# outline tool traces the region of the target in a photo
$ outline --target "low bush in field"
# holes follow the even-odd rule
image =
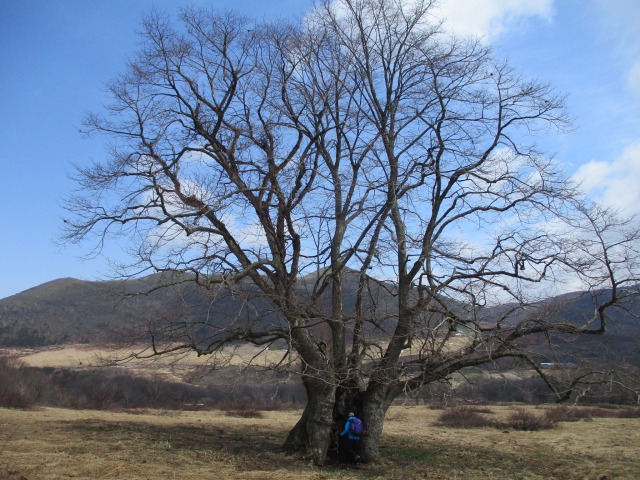
[[[437,383],[426,385],[406,395],[404,399],[441,407],[445,407],[460,398],[470,401],[474,404],[485,403],[491,404],[502,403],[515,403],[535,405],[555,402],[557,399],[543,379],[538,376],[508,380],[499,375],[492,377],[488,375],[493,372],[490,368],[480,369],[476,369],[477,377],[471,381],[463,382],[454,387],[446,383]],[[588,392],[581,392],[579,399],[580,404],[596,406],[604,404],[621,405],[638,405],[638,399],[633,390],[621,385],[611,384],[604,382],[600,384],[592,385]],[[568,401],[572,402],[578,401],[579,392],[575,391]],[[510,365],[504,365],[508,371]]]
[[[66,408],[108,410],[153,409],[199,410],[213,408],[241,412],[298,408],[305,400],[304,388],[294,383],[259,383],[248,378],[244,383],[231,387],[212,383],[196,385],[168,381],[159,375],[148,377],[137,376],[124,369],[115,368],[80,370],[29,367],[16,358],[0,356],[0,406],[11,408],[29,408],[37,406],[52,406]]]
[[[456,406],[445,409],[438,418],[436,425],[457,428],[474,428],[491,427],[495,426],[494,420],[487,417],[486,414],[491,412],[486,409],[480,409],[476,406]]]
[[[585,421],[591,421],[595,418],[640,418],[640,408],[636,407],[616,408],[592,407],[587,407],[571,405],[572,406],[558,406],[546,409],[545,415],[557,422],[568,422],[584,420]]]
[[[532,431],[553,428],[556,422],[544,414],[537,415],[524,409],[517,409],[508,417],[506,421],[499,421],[486,416],[493,413],[490,409],[471,406],[454,406],[443,411],[438,418],[435,425],[456,428],[480,428],[489,427],[503,429],[509,429],[525,431]]]
[[[226,415],[231,417],[250,418],[264,418],[265,414],[262,411],[253,409],[249,409],[245,410],[230,410],[226,411]]]
[[[43,380],[42,376],[26,367],[23,362],[13,357],[8,356],[0,357],[0,406],[8,408],[20,408],[25,409],[34,407],[38,401],[43,389]]]
[[[533,431],[551,429],[561,422],[591,421],[595,418],[640,418],[640,408],[627,407],[623,408],[586,407],[576,406],[556,406],[542,409],[537,412],[521,408],[516,409],[503,421],[492,419],[488,415],[493,413],[489,408],[465,405],[459,405],[444,409],[434,425],[455,428],[477,428],[492,427],[502,429],[510,429],[522,431]]]
[[[587,421],[592,421],[594,416],[599,416],[595,414],[600,409],[571,406],[554,406],[556,407],[549,408],[545,410],[544,414],[546,418],[553,422],[573,422],[582,420]]]
[[[640,418],[640,408],[635,407],[637,408],[626,408],[618,410],[617,409],[617,413],[616,417],[619,418]]]
[[[506,422],[502,424],[501,428],[509,428],[521,431],[534,431],[555,428],[556,422],[545,414],[539,415],[527,410],[519,408],[515,410],[508,418]]]

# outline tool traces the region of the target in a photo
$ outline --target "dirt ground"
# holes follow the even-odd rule
[[[261,418],[239,418],[220,411],[177,412],[159,411],[128,413],[45,408],[27,411],[0,409],[0,479],[15,480],[62,479],[264,479],[428,479],[640,479],[640,419],[595,418],[591,421],[564,423],[552,430],[525,432],[492,428],[458,429],[432,426],[440,412],[423,406],[411,407],[394,406],[386,420],[382,447],[383,461],[375,465],[360,465],[358,469],[340,468],[331,458],[322,469],[312,465],[307,459],[285,453],[280,449],[288,431],[299,418],[300,411],[263,412]],[[491,410],[496,417],[508,415],[514,407],[492,405]]]

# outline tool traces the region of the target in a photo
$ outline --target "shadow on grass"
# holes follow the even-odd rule
[[[448,479],[454,478],[477,479],[497,478],[516,479],[544,478],[550,480],[581,478],[589,479],[632,478],[624,475],[620,476],[613,474],[618,468],[613,466],[608,459],[602,459],[598,462],[592,457],[590,462],[586,462],[582,455],[554,451],[550,448],[539,446],[522,447],[520,451],[509,451],[497,447],[481,446],[465,447],[456,442],[440,441],[432,441],[429,445],[417,444],[409,440],[398,440],[386,445],[385,451],[388,458],[387,467],[388,478],[411,478]],[[404,472],[411,472],[412,476],[404,477],[400,474]]]
[[[241,470],[276,470],[296,462],[296,458],[284,455],[281,447],[284,440],[283,432],[275,432],[267,428],[251,426],[237,425],[230,429],[224,429],[216,426],[168,425],[149,424],[144,422],[113,422],[96,420],[77,422],[66,422],[63,428],[87,441],[95,440],[112,449],[128,450],[131,456],[146,456],[152,458],[156,455],[171,462],[171,453],[180,458],[191,457],[195,460],[203,461],[220,460]]]
[[[90,444],[99,445],[108,452],[116,450],[127,455],[132,462],[158,462],[177,467],[189,463],[217,462],[240,473],[263,471],[271,478],[275,470],[282,470],[293,476],[297,472],[310,474],[312,470],[319,471],[298,455],[287,455],[282,448],[287,432],[268,425],[234,425],[224,428],[215,425],[199,426],[188,424],[162,425],[143,422],[90,420],[66,422],[61,426],[72,435],[81,438],[80,446]],[[419,478],[442,479],[459,478],[475,479],[498,478],[542,478],[549,479],[572,478],[590,478],[596,473],[616,474],[604,464],[585,466],[584,460],[566,452],[555,452],[548,448],[529,447],[520,451],[505,451],[497,447],[484,446],[464,447],[454,442],[431,440],[429,444],[417,442],[409,437],[385,437],[382,450],[383,462],[375,465],[363,465],[357,470],[349,470],[349,478],[365,478],[406,479]],[[341,477],[337,464],[331,458],[324,469],[323,478]]]
[[[310,459],[298,454],[289,454],[282,448],[288,432],[268,425],[235,425],[225,428],[213,425],[197,426],[189,424],[173,425],[162,425],[132,421],[117,421],[92,420],[66,422],[60,426],[71,435],[83,439],[78,445],[99,443],[106,451],[127,451],[129,461],[146,463],[157,462],[178,466],[185,462],[220,462],[238,472],[273,472],[278,470],[293,474],[304,471],[308,475],[322,471],[329,476],[317,478],[342,478],[344,472],[351,478],[386,478],[387,465],[361,465],[343,470],[335,458],[328,458],[325,467],[321,468],[312,465]]]

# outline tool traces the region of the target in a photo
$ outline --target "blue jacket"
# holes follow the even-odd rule
[[[354,440],[359,440],[360,436],[349,434],[350,426],[350,422],[354,417],[349,417],[346,422],[344,430],[340,434],[340,436],[344,436],[348,434],[348,438]]]

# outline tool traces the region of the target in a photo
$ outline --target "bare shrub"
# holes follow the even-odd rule
[[[225,414],[232,417],[253,418],[264,418],[264,412],[257,410],[230,410],[225,413]]]
[[[555,402],[557,399],[548,387],[544,380],[538,377],[507,380],[500,378],[486,378],[481,381],[464,383],[454,389],[447,390],[443,387],[435,392],[424,387],[416,394],[423,402],[446,407],[455,396],[470,400],[475,404],[482,402],[491,404],[512,402],[532,405],[549,404]],[[634,405],[639,401],[634,393],[620,385],[607,385],[592,385],[588,392],[584,392],[579,398],[580,405],[598,406],[603,404],[622,405]],[[574,392],[567,402],[578,402],[578,392]],[[503,367],[508,369],[508,365]]]
[[[617,410],[616,413],[616,417],[621,418],[640,418],[640,408],[623,408],[625,409]]]
[[[250,418],[261,418],[265,415],[261,412],[268,409],[263,407],[259,402],[257,403],[247,399],[235,399],[222,404],[218,405],[218,409],[226,412],[227,416],[232,416]]]
[[[521,408],[519,408],[509,416],[504,426],[515,430],[526,431],[534,431],[554,428],[556,422],[551,418],[546,415],[537,415],[534,413]]]
[[[557,406],[545,410],[544,415],[548,420],[554,423],[561,422],[574,422],[582,420],[587,421],[592,421],[595,414],[596,410],[597,409],[571,406]]]
[[[299,384],[293,382],[277,384],[246,382],[238,386],[226,386],[221,378],[219,384],[209,383],[193,385],[168,381],[158,374],[150,378],[134,375],[120,368],[76,370],[50,367],[44,368],[29,367],[14,356],[0,356],[0,406],[10,408],[31,408],[37,406],[50,406],[79,409],[116,410],[120,411],[133,409],[158,408],[176,410],[190,409],[257,410],[287,410],[298,409],[305,399],[304,390]]]
[[[0,392],[0,406],[8,408],[29,409],[34,407],[35,403],[28,393],[18,386],[14,386]]]
[[[247,418],[264,418],[264,413],[258,409],[257,405],[253,402],[248,400],[234,400],[236,401],[229,402],[219,407],[219,409],[225,411],[227,416]]]
[[[474,406],[476,407],[473,407],[477,413],[492,415],[496,413],[488,407]]]
[[[405,420],[408,416],[407,412],[403,410],[397,410],[387,414],[386,421],[400,421]]]
[[[629,407],[625,408],[586,407],[566,406],[558,406],[546,410],[545,415],[554,422],[570,422],[582,420],[591,421],[595,418],[640,418],[640,408]]]
[[[478,407],[466,406],[454,406],[443,411],[438,418],[436,425],[457,428],[476,428],[491,427],[495,426],[495,422],[491,419],[486,417],[486,413],[494,413],[487,409],[479,409]]]
[[[13,357],[3,355],[0,359],[0,406],[8,408],[13,408],[26,409],[33,408],[36,404],[39,389],[39,379],[29,371],[26,368],[23,362]]]

